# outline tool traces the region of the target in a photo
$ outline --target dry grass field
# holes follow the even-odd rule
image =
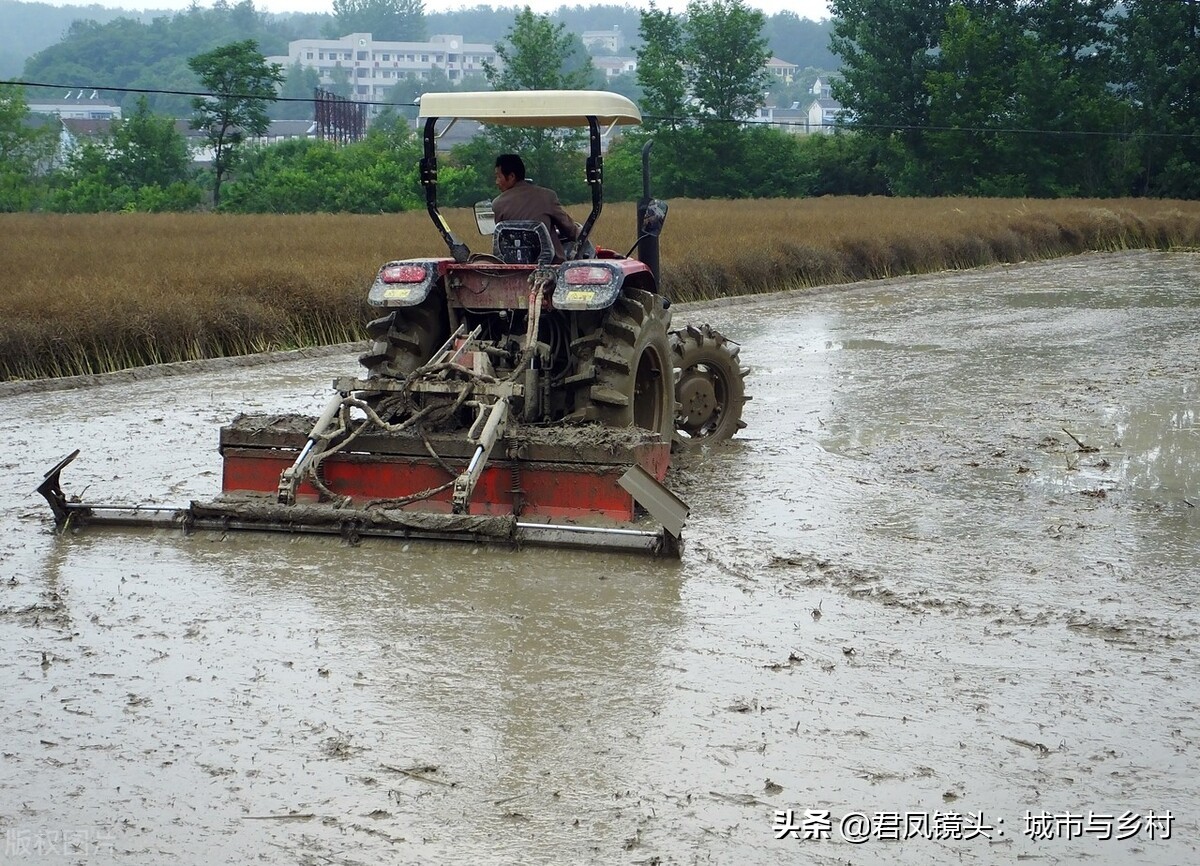
[[[357,340],[370,313],[364,299],[379,264],[389,259],[447,253],[425,212],[394,215],[235,216],[210,214],[0,215],[0,381],[93,373],[155,363]],[[662,244],[665,289],[678,301],[843,283],[857,280],[1053,257],[1093,250],[1200,247],[1200,202],[1149,200],[1043,200],[828,198],[799,200],[673,201]],[[625,252],[634,241],[632,204],[607,206],[593,236],[599,244]],[[490,250],[490,241],[477,235],[469,210],[447,211],[452,228],[475,250]],[[587,207],[569,209],[582,221]]]

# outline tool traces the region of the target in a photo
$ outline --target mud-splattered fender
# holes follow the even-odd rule
[[[560,266],[553,295],[553,305],[556,309],[580,311],[605,309],[614,304],[626,282],[635,285],[643,285],[650,272],[642,262],[631,259],[590,259],[567,262]]]

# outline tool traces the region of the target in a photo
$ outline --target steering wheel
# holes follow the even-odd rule
[[[594,258],[596,254],[596,248],[589,235],[585,242],[580,255],[576,254],[577,242],[559,238],[563,240],[565,257],[567,261],[584,258]],[[582,230],[582,226],[576,222],[577,233]]]

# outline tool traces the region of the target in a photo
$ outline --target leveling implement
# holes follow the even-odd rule
[[[60,474],[78,451],[50,470],[40,488],[59,523],[176,526],[185,529],[243,529],[462,540],[495,543],[613,548],[677,555],[688,507],[663,485],[673,451],[727,438],[743,427],[744,375],[734,343],[706,325],[671,331],[670,301],[660,292],[658,242],[668,206],[650,197],[649,144],[643,151],[643,190],[633,254],[595,247],[589,237],[603,206],[602,133],[620,124],[639,124],[641,115],[629,99],[603,91],[431,93],[421,98],[424,152],[420,169],[428,210],[450,256],[389,261],[379,269],[367,299],[382,314],[366,326],[372,345],[360,359],[366,375],[334,380],[334,392],[318,417],[242,415],[221,429],[222,495],[177,509],[107,506],[76,501],[61,493]],[[560,262],[547,224],[537,220],[494,221],[488,201],[475,206],[479,230],[492,238],[490,253],[472,253],[439,212],[436,143],[457,119],[518,126],[585,127],[588,131],[587,179],[592,209]]]

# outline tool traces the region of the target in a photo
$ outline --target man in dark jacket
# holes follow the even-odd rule
[[[565,257],[562,239],[575,240],[578,236],[578,228],[575,222],[563,208],[554,190],[535,185],[525,179],[525,166],[520,156],[513,154],[501,154],[495,161],[495,184],[502,192],[491,202],[496,222],[507,220],[538,220],[546,225],[554,245],[555,261],[563,261]]]

